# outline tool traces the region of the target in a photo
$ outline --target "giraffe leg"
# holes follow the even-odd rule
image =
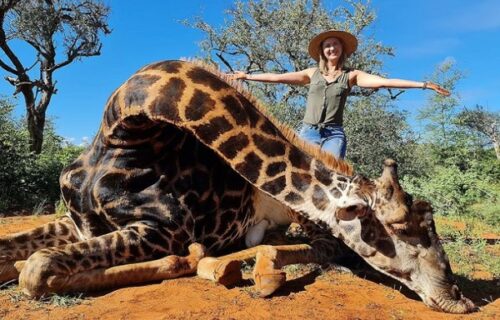
[[[220,279],[238,279],[237,272],[241,278],[241,271],[238,269],[225,267],[236,261],[248,261],[255,258],[256,262],[252,273],[255,284],[256,291],[263,297],[270,295],[285,283],[286,279],[286,274],[280,270],[285,265],[300,263],[323,263],[331,260],[335,257],[344,253],[344,249],[339,240],[335,238],[330,234],[309,223],[303,225],[308,235],[312,239],[310,244],[278,245],[279,246],[265,245],[261,245],[224,256],[216,258],[208,257],[201,260],[198,266],[197,274],[202,278],[211,280],[221,283]]]
[[[283,285],[286,279],[285,273],[281,272],[281,268],[286,265],[301,263],[326,263],[343,256],[347,253],[345,245],[340,241],[332,236],[329,232],[321,229],[309,222],[307,226],[303,225],[307,231],[306,232],[311,240],[309,245],[305,244],[276,246],[261,246],[258,251],[256,257],[256,263],[253,272],[253,277],[255,282],[255,286],[260,295],[264,297],[270,295]]]
[[[76,228],[72,221],[68,218],[63,218],[58,220],[48,223],[30,230],[0,237],[0,283],[16,279],[19,275],[19,270],[24,265],[20,262],[25,260],[33,253],[40,249],[50,247],[76,242],[78,239]]]
[[[210,257],[205,257],[199,261],[197,268],[197,274],[200,278],[214,281],[221,284],[225,286],[230,286],[236,284],[242,280],[242,275],[241,271],[242,261],[237,259],[232,258],[226,259]]]
[[[242,277],[240,268],[242,261],[249,261],[255,258],[256,261],[253,272],[253,276],[257,290],[261,296],[268,296],[285,283],[286,279],[285,273],[280,270],[281,267],[290,264],[316,262],[314,248],[306,244],[299,244],[295,245],[283,245],[277,246],[265,245],[261,245],[217,258],[211,257],[202,258],[198,265],[197,274],[199,277],[217,282],[227,286],[233,285],[240,281]]]
[[[108,268],[100,268],[84,271],[71,275],[56,275],[50,276],[47,280],[48,291],[57,293],[93,291],[139,284],[176,278],[186,275],[195,274],[197,265],[199,261],[205,254],[205,249],[201,244],[193,243],[188,247],[189,253],[187,256],[183,257],[175,255],[170,255],[163,258],[150,261],[115,266]],[[40,295],[25,286],[25,293],[31,296],[36,296]]]
[[[19,282],[25,293],[33,297],[38,297],[48,293],[82,292],[99,290],[172,278],[188,274],[195,273],[198,262],[204,255],[204,247],[198,244],[192,244],[188,250],[189,254],[185,257],[170,255],[172,243],[164,237],[159,228],[137,223],[130,227],[84,241],[53,248],[39,250],[29,257],[19,277]]]

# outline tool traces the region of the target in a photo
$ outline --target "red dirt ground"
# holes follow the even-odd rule
[[[165,281],[161,283],[119,289],[86,297],[80,304],[67,307],[63,307],[26,299],[20,293],[16,287],[0,290],[0,319],[149,319],[318,319],[496,319],[500,318],[499,279],[483,279],[465,280],[464,293],[481,306],[481,311],[468,315],[451,315],[433,311],[415,298],[409,297],[388,285],[379,284],[378,281],[369,281],[353,274],[332,270],[308,273],[302,269],[294,271],[286,285],[270,298],[263,299],[254,296],[250,282],[229,289],[211,282],[193,277]],[[0,218],[0,235],[24,230],[51,220],[54,216]]]

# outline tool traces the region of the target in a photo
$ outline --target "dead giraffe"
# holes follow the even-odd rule
[[[474,305],[462,295],[453,281],[449,263],[436,235],[430,205],[415,201],[399,187],[395,162],[387,160],[382,176],[374,181],[353,175],[348,165],[299,140],[291,130],[278,125],[265,113],[256,100],[214,70],[202,65],[177,61],[154,63],[141,69],[112,94],[107,103],[100,129],[89,149],[62,172],[60,180],[63,199],[69,209],[68,217],[33,230],[0,238],[0,282],[17,277],[26,294],[37,296],[52,292],[87,291],[171,278],[195,273],[198,264],[205,255],[218,255],[243,239],[250,245],[258,245],[268,224],[300,222],[313,239],[310,245],[286,246],[260,246],[217,259],[208,257],[200,263],[199,275],[222,282],[231,282],[239,277],[239,259],[258,256],[254,274],[258,288],[264,296],[271,293],[286,280],[278,269],[285,264],[328,260],[340,252],[338,238],[378,270],[397,279],[419,294],[427,305],[448,312],[464,313],[474,310]]]

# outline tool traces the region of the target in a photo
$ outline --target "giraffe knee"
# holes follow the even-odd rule
[[[26,262],[19,275],[19,285],[28,296],[33,297],[39,297],[45,294],[54,292],[54,288],[50,288],[50,280],[51,276],[55,275],[55,259],[48,253],[44,250],[40,250],[31,255]]]

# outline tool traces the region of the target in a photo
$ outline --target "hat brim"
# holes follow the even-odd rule
[[[342,41],[343,47],[343,52],[348,56],[349,56],[356,51],[358,45],[358,41],[356,37],[349,32],[334,30],[330,30],[321,33],[312,38],[309,44],[308,51],[310,55],[314,60],[319,61],[319,56],[321,52],[320,46],[322,42],[328,38],[334,37]]]

